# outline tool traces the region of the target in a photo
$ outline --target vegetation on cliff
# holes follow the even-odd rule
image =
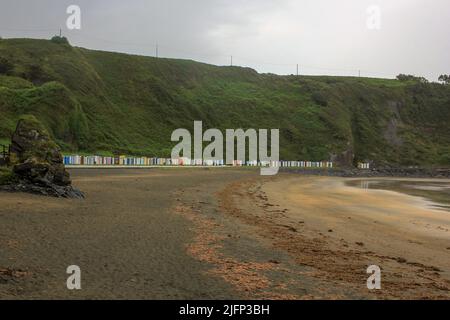
[[[354,161],[373,160],[379,163],[407,165],[450,165],[450,86],[410,79],[394,80],[344,77],[308,76],[280,76],[258,73],[251,69],[238,67],[219,67],[186,60],[165,59],[90,50],[73,47],[64,42],[24,39],[0,40],[0,140],[9,139],[19,118],[26,114],[34,115],[41,122],[63,150],[68,152],[109,153],[168,156],[173,145],[170,141],[171,132],[177,128],[192,129],[194,120],[202,120],[205,128],[280,128],[280,158],[291,159],[326,160],[338,155],[354,156]]]

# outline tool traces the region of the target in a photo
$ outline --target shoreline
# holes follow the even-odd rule
[[[307,175],[329,176],[344,177],[359,177],[363,178],[378,177],[407,178],[444,178],[442,179],[450,178],[450,168],[438,168],[434,169],[424,168],[375,168],[369,169],[347,168],[309,168],[287,167],[279,167],[279,173],[287,173]],[[246,169],[252,170],[256,168],[259,169],[263,167],[245,166],[229,166],[225,165],[219,166],[209,166],[205,165],[191,166],[182,166],[146,165],[66,165],[67,169],[147,169],[169,169],[173,168],[184,169],[235,169],[239,170]]]
[[[384,168],[362,169],[352,168],[314,169],[280,168],[280,172],[284,173],[319,176],[339,177],[352,178],[352,177],[359,178],[369,178],[373,177],[388,178],[388,177],[395,178],[423,178],[446,179],[450,178],[450,169],[438,169],[416,168]]]

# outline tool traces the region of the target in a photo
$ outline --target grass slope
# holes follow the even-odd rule
[[[0,140],[6,141],[14,129],[17,121],[23,114],[32,114],[38,118],[65,151],[76,152],[94,152],[168,156],[173,145],[170,141],[171,132],[177,128],[192,128],[194,120],[202,120],[205,128],[280,128],[281,158],[323,160],[347,151],[355,153],[355,161],[367,159],[404,165],[450,165],[450,90],[448,86],[391,80],[347,77],[280,76],[258,73],[251,69],[236,67],[218,67],[192,61],[156,58],[89,50],[47,40],[9,39],[0,41]],[[2,69],[1,62],[10,64]]]

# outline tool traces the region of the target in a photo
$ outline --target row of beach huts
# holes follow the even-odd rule
[[[357,165],[358,168],[361,169],[370,169],[370,163],[366,162],[368,163],[365,163],[359,162]]]
[[[166,158],[134,157],[120,156],[111,157],[105,156],[91,156],[67,155],[63,157],[64,165],[75,166],[223,166],[227,165],[224,160],[208,160],[196,159],[180,158],[176,159]],[[327,161],[316,162],[308,161],[248,161],[234,160],[231,166],[274,167],[292,167],[315,168],[333,168],[333,162]]]

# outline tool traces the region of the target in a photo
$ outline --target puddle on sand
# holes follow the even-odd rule
[[[373,179],[359,179],[345,182],[347,186],[356,187],[364,189],[373,189],[394,191],[406,194],[425,198],[433,203],[432,207],[436,209],[445,210],[450,212],[450,182],[447,181],[415,180]]]

